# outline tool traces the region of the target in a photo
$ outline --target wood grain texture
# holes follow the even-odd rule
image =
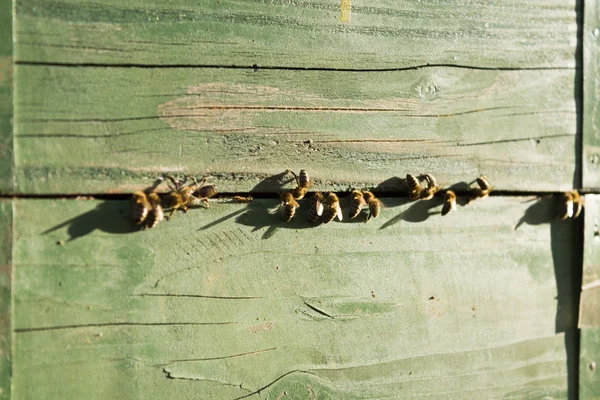
[[[12,191],[13,185],[13,163],[14,159],[13,152],[13,63],[12,12],[12,0],[0,0],[0,193],[6,193]]]
[[[584,74],[583,93],[583,141],[584,145],[583,154],[583,187],[591,189],[600,190],[600,122],[598,118],[600,111],[599,107],[600,97],[600,2],[593,0],[586,3],[584,16],[583,39]]]
[[[576,31],[576,12],[580,2],[560,0],[473,2],[466,0],[419,2],[382,0],[352,1],[349,12],[339,0],[315,0],[301,1],[185,0],[166,2],[159,0],[106,1],[76,0],[53,1],[39,0],[19,0],[17,4],[17,58],[20,62],[167,65],[281,66],[292,67],[365,69],[410,67],[429,64],[453,64],[479,67],[538,68],[571,68],[575,67]]]
[[[213,201],[210,208],[181,213],[151,230],[132,232],[128,201],[42,200],[16,200],[15,289],[15,346],[14,399],[65,398],[192,398],[223,399],[256,398],[419,398],[448,399],[517,398],[522,399],[567,398],[578,359],[572,336],[576,328],[578,280],[574,263],[575,223],[552,220],[555,204],[549,199],[490,197],[440,217],[438,200],[406,204],[401,200],[383,199],[388,206],[379,218],[368,223],[337,223],[314,227],[307,225],[305,204],[292,224],[285,224],[267,211],[277,203],[265,200],[244,205]]]
[[[12,201],[2,200],[0,203],[0,400],[9,400],[11,396],[12,354],[12,350],[11,346],[12,342],[12,279],[13,273],[12,268],[13,218]]]
[[[580,344],[580,400],[600,399],[600,274],[600,195],[586,195],[585,225],[584,232],[585,245],[583,255],[583,273],[579,323],[581,335]]]
[[[524,71],[484,71],[444,67],[402,71],[376,72],[208,69],[73,68],[18,65],[16,115],[17,189],[19,193],[107,193],[130,192],[146,186],[163,172],[210,174],[223,192],[255,191],[263,178],[290,169],[308,168],[322,189],[346,190],[350,186],[374,186],[395,176],[403,177],[408,173],[432,173],[445,185],[471,180],[484,173],[497,190],[552,191],[572,189],[575,180],[577,119],[574,70]],[[277,192],[279,186],[261,184],[261,191]],[[400,191],[393,184],[382,189]]]

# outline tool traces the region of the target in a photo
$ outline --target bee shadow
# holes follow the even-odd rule
[[[112,234],[126,234],[141,230],[141,225],[135,225],[132,220],[130,213],[131,207],[131,200],[106,200],[100,204],[94,209],[57,225],[43,232],[42,234],[48,234],[66,226],[69,237],[69,242],[92,233],[97,230]]]
[[[66,226],[69,237],[69,242],[89,234],[97,230],[112,234],[123,234],[132,233],[141,230],[142,226],[133,223],[131,215],[131,200],[105,200],[94,209],[78,216],[63,222],[43,232],[42,234],[48,234]],[[162,180],[158,178],[152,185],[143,190],[147,193],[153,191],[159,186]]]
[[[429,200],[420,200],[416,202],[407,209],[383,224],[379,229],[385,229],[402,221],[413,223],[425,222],[430,216],[440,214],[441,211],[431,212],[432,209],[443,204],[443,197],[438,195]],[[410,201],[407,199],[398,199],[405,201],[401,204],[405,204]]]
[[[377,184],[373,191],[383,194],[384,193],[394,193],[408,195],[409,191],[404,179],[399,177],[391,177]]]
[[[280,204],[279,200],[261,200],[249,204],[236,218],[236,222],[243,225],[253,227],[252,232],[266,228],[267,229],[262,236],[262,239],[270,239],[279,229],[302,229],[313,228],[319,225],[319,223],[310,223],[308,220],[308,213],[310,200],[299,200],[300,206],[296,211],[295,217],[289,222],[282,221],[282,210],[277,208]]]
[[[257,199],[246,204],[246,206],[208,224],[198,230],[205,230],[213,227],[232,218],[235,218],[235,222],[247,226],[252,226],[252,232],[267,228],[261,239],[268,239],[274,235],[279,229],[304,229],[317,226],[317,224],[311,224],[307,218],[310,201],[306,199],[298,201],[302,206],[296,210],[296,214],[294,219],[287,223],[282,220],[281,210],[275,211],[281,202],[276,199]],[[282,187],[293,180],[287,171],[265,178],[261,181],[250,190],[250,194],[256,197],[266,194],[272,195],[274,188],[278,189]],[[307,198],[311,197],[310,193]]]
[[[562,220],[558,218],[560,205],[555,196],[549,195],[534,199],[534,203],[527,208],[523,216],[513,229],[518,230],[523,224],[534,225],[549,224],[551,249],[556,288],[556,298],[555,333],[564,333],[565,346],[567,351],[567,368],[569,376],[569,392],[576,392],[578,377],[578,357],[579,339],[578,322],[583,260],[583,225],[585,208],[578,219],[570,219]]]
[[[522,218],[519,220],[514,229],[517,230],[522,224],[533,225],[538,225],[552,222],[557,215],[557,210],[554,197],[551,195],[534,199],[535,202],[526,210]]]

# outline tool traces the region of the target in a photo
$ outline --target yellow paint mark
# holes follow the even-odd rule
[[[351,0],[341,0],[341,7],[340,5],[341,11],[340,20],[347,23],[350,22],[351,16]]]

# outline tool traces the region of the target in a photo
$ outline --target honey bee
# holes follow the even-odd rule
[[[348,212],[350,219],[356,218],[360,213],[362,209],[367,203],[365,200],[363,193],[359,190],[352,190],[350,197],[350,203],[349,207]]]
[[[138,191],[133,194],[133,209],[132,214],[135,224],[142,224],[146,220],[148,213],[152,206],[148,200],[146,193],[142,191]]]
[[[177,180],[169,174],[168,179],[173,183],[172,187],[169,183],[168,186],[172,191],[166,195],[163,202],[165,208],[172,210],[167,219],[170,219],[171,217],[177,209],[181,209],[182,211],[186,212],[189,206],[193,205],[198,200],[194,195],[194,193],[197,188],[197,183],[194,178],[194,184],[186,185],[187,177],[182,181]]]
[[[485,176],[483,175],[482,175],[476,179],[476,181],[480,189],[476,189],[476,194],[478,198],[483,198],[487,197],[492,190],[492,188],[489,182]]]
[[[294,218],[297,208],[300,207],[299,203],[295,200],[291,191],[288,191],[281,195],[281,203],[279,208],[283,207],[283,218],[285,222],[290,222]]]
[[[324,208],[324,197],[321,192],[317,192],[313,195],[311,207],[308,214],[308,220],[312,223],[316,222],[319,217],[323,214]]]
[[[205,207],[208,208],[209,206],[208,198],[212,197],[218,193],[217,186],[215,185],[208,185],[204,186],[208,177],[204,177],[200,184],[192,177],[196,188],[193,193],[195,200],[193,201],[199,201],[203,202]]]
[[[583,199],[576,190],[575,190],[561,194],[562,196],[560,206],[559,215],[562,220],[569,218],[576,219],[580,214],[583,208]]]
[[[363,191],[364,199],[369,207],[369,214],[365,222],[368,222],[372,218],[376,218],[380,215],[381,203],[379,199],[377,199],[373,193],[369,191]]]
[[[235,200],[239,202],[246,203],[252,202],[254,200],[252,196],[233,196],[233,200]]]
[[[422,187],[418,178],[411,174],[407,174],[406,179],[406,183],[409,189],[409,197],[411,200],[415,200],[419,198],[421,196],[422,188]]]
[[[439,187],[436,180],[434,176],[430,174],[424,174],[423,177],[424,179],[427,183],[427,188],[422,190],[421,197],[422,200],[428,200],[434,197],[435,194],[439,191]]]
[[[329,192],[326,195],[326,203],[327,207],[323,213],[323,222],[328,223],[335,219],[336,215],[340,222],[343,218],[341,206],[340,205],[338,196],[335,193]]]
[[[298,200],[303,199],[308,191],[312,185],[312,181],[311,181],[307,171],[303,169],[300,173],[299,177],[294,171],[288,169],[287,171],[293,174],[295,178],[297,185],[292,191],[292,196],[293,194],[294,199]]]
[[[148,200],[152,208],[149,211],[145,220],[145,225],[147,229],[152,228],[164,219],[164,214],[163,209],[161,205],[161,199],[157,193],[150,193],[148,196]]]
[[[446,215],[447,214],[451,211],[456,210],[457,207],[456,202],[456,195],[453,191],[449,190],[445,192],[445,201],[441,212],[442,216]]]
[[[307,171],[303,169],[300,172],[298,181],[298,185],[302,187],[308,187],[313,184],[311,184],[310,178]]]

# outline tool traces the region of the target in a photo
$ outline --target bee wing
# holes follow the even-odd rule
[[[300,207],[299,203],[294,199],[293,199],[289,201],[289,204],[295,207]]]
[[[573,201],[568,201],[566,204],[566,215],[571,218],[573,217],[574,213],[574,206]]]
[[[342,209],[339,203],[336,203],[335,206],[336,214],[338,218],[339,221],[341,221],[343,220],[343,216]]]
[[[583,204],[579,201],[575,203],[574,212],[574,214],[572,218],[575,219],[579,216],[583,208]]]
[[[317,200],[315,206],[317,215],[320,216],[322,215],[324,210],[324,206],[322,202]]]

